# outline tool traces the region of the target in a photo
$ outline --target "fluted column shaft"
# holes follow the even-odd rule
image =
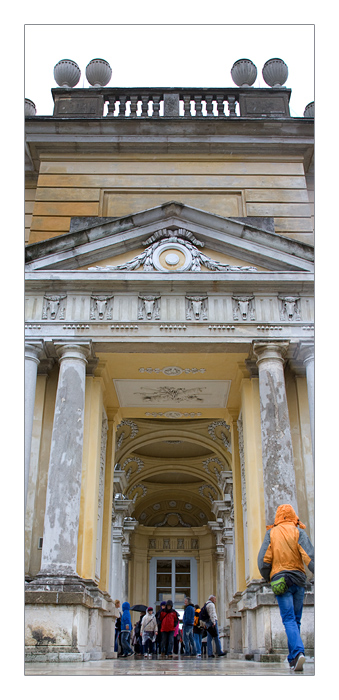
[[[31,447],[34,413],[35,396],[36,392],[37,372],[38,366],[40,361],[39,356],[42,349],[41,343],[38,345],[27,343],[25,345],[25,430],[24,434],[25,444],[25,497],[24,501],[26,510],[30,461]]]
[[[289,418],[284,375],[284,357],[288,347],[288,343],[254,343],[254,351],[257,357],[257,363],[259,370],[259,382],[262,448],[264,489],[266,524],[273,524],[276,510],[280,503],[290,503],[297,511],[296,488],[291,431]]]
[[[58,347],[60,366],[51,443],[44,527],[41,573],[61,575],[74,575],[76,571],[80,501],[83,445],[86,364],[89,351],[86,345],[70,344]]]

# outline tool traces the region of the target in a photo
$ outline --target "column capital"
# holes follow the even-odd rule
[[[91,347],[90,343],[81,343],[72,342],[68,343],[55,343],[55,348],[57,356],[61,362],[66,359],[79,360],[86,362],[89,358],[91,353]]]
[[[278,361],[282,363],[284,362],[289,346],[289,341],[276,342],[272,341],[273,342],[253,342],[253,351],[257,359],[257,365],[264,361]]]
[[[43,342],[38,340],[37,342],[25,340],[25,359],[27,359],[36,362],[37,366],[39,364],[41,355],[44,349]]]
[[[314,361],[315,356],[315,352],[314,343],[301,343],[300,345],[299,352],[299,356],[305,366],[310,362]]]

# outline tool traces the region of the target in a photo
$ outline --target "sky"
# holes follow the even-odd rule
[[[76,62],[81,70],[81,77],[77,87],[89,87],[85,74],[86,65],[94,58],[104,58],[112,67],[112,78],[107,86],[112,87],[235,87],[230,72],[234,61],[247,57],[256,65],[258,74],[253,87],[268,87],[262,76],[262,66],[269,58],[282,58],[288,66],[289,74],[285,86],[292,89],[290,104],[291,116],[302,117],[306,105],[314,100],[314,24],[163,24],[25,24],[24,73],[24,87],[25,97],[33,101],[40,116],[53,115],[52,87],[58,87],[55,81],[53,71],[55,64],[61,59],[67,58]]]

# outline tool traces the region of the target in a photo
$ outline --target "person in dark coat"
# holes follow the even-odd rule
[[[183,637],[185,648],[184,657],[192,656],[196,656],[196,650],[193,633],[193,627],[194,623],[195,611],[194,606],[190,598],[186,597],[184,602],[183,629]]]

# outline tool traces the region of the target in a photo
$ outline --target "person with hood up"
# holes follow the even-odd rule
[[[193,634],[193,630],[195,611],[194,606],[190,598],[186,597],[184,601],[183,629],[183,638],[185,649],[184,656],[187,657],[192,656],[196,657],[196,649]]]
[[[121,628],[120,639],[124,657],[130,656],[134,654],[134,653],[130,645],[130,636],[132,628],[131,618],[130,613],[130,604],[127,602],[123,602],[122,607]]]
[[[279,606],[281,618],[284,625],[287,637],[289,653],[287,658],[291,669],[295,671],[302,671],[305,660],[304,646],[300,634],[301,619],[303,607],[304,591],[306,580],[305,565],[314,574],[314,549],[305,531],[305,525],[301,523],[293,508],[290,504],[282,504],[277,509],[273,525],[267,527],[267,531],[258,556],[258,567],[264,579],[270,582]]]
[[[174,631],[176,627],[179,617],[177,611],[173,608],[173,604],[172,600],[168,600],[164,612],[162,612],[160,617],[161,621],[161,633],[162,637],[161,656],[162,659],[166,657],[173,658]]]
[[[158,627],[156,618],[153,612],[153,608],[148,606],[147,611],[142,620],[140,632],[142,639],[142,643],[144,651],[144,658],[152,658],[153,643],[155,640],[158,631]]]
[[[227,655],[222,649],[219,637],[218,623],[216,609],[215,605],[216,601],[216,596],[212,594],[207,601],[205,605],[206,609],[209,619],[206,624],[207,630],[207,646],[208,658],[214,658],[212,642],[214,638],[217,655],[218,657]]]

